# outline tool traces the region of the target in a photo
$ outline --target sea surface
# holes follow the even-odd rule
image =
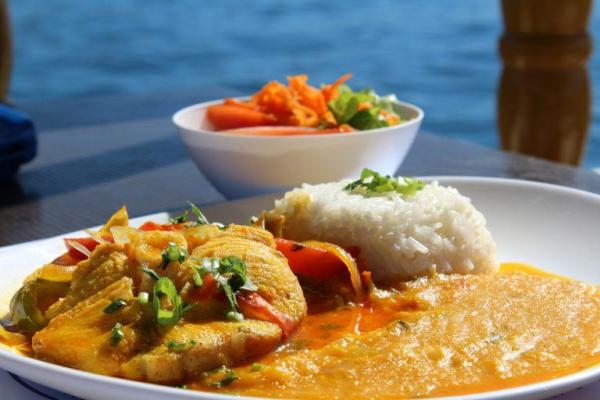
[[[252,92],[271,79],[283,80],[289,74],[308,73],[313,83],[329,82],[347,71],[354,74],[352,87],[371,86],[380,93],[396,93],[400,99],[421,105],[427,112],[424,130],[497,148],[496,118],[496,90],[500,68],[496,44],[501,32],[501,17],[498,0],[331,0],[192,1],[126,0],[113,1],[31,0],[9,0],[15,41],[15,68],[11,95],[17,102],[191,89],[209,85],[221,85],[242,94]],[[600,56],[596,50],[589,65],[593,86],[593,117],[585,166],[600,167]],[[600,42],[600,9],[596,4],[590,24],[592,35]]]

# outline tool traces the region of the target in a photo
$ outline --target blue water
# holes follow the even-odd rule
[[[285,79],[285,75],[307,72],[315,83],[331,80],[345,72],[354,72],[353,87],[371,86],[381,93],[394,92],[401,99],[421,105],[427,112],[425,129],[444,135],[496,147],[495,97],[500,65],[497,54],[497,40],[501,31],[499,2],[490,0],[395,0],[283,1],[279,0],[235,1],[191,1],[120,0],[112,2],[13,0],[8,2],[11,9],[15,39],[15,69],[11,96],[18,101],[150,92],[193,88],[208,85],[222,85],[242,93],[253,91],[270,79]],[[600,166],[600,57],[597,51],[589,64],[594,88],[593,117],[586,166]],[[600,40],[600,9],[596,6],[590,25],[596,40]]]

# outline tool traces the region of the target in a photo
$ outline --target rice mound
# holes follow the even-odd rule
[[[359,258],[365,260],[376,281],[408,280],[415,277],[437,273],[475,274],[492,272],[498,269],[495,243],[486,225],[486,219],[472,204],[469,198],[462,195],[454,188],[441,186],[436,182],[428,184],[414,196],[407,197],[394,193],[379,197],[367,197],[342,190],[351,180],[314,185],[306,184],[285,194],[284,198],[275,202],[275,211],[285,216],[284,237],[301,241],[312,239],[331,242],[344,247],[358,246],[361,250]]]

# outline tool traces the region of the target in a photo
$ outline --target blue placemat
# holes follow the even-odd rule
[[[0,180],[6,180],[12,178],[16,173],[21,165],[31,160],[35,157],[37,148],[37,143],[34,125],[30,118],[25,114],[15,109],[0,103]]]

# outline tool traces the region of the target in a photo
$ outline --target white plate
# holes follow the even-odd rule
[[[474,203],[485,215],[498,246],[500,260],[526,262],[556,273],[598,285],[600,281],[600,196],[581,191],[551,185],[521,181],[485,178],[439,177],[442,183],[454,186],[472,199]],[[240,399],[236,397],[197,392],[95,375],[27,358],[0,348],[0,367],[46,386],[91,400],[109,399],[120,400],[204,399]],[[0,264],[3,274],[0,284],[1,302],[6,303],[22,279],[33,270],[63,250],[61,237],[26,243],[0,249]],[[470,400],[515,399],[524,400],[543,399],[587,385],[600,379],[600,365],[571,375],[545,382],[498,391],[451,398]],[[209,218],[223,222],[242,222],[261,209],[271,207],[273,195],[210,206],[204,209]],[[563,397],[571,399],[600,399],[600,385],[596,384],[579,392]],[[150,218],[161,220],[167,219],[165,213],[134,220],[137,224]],[[7,307],[5,303],[0,311],[5,312]]]

